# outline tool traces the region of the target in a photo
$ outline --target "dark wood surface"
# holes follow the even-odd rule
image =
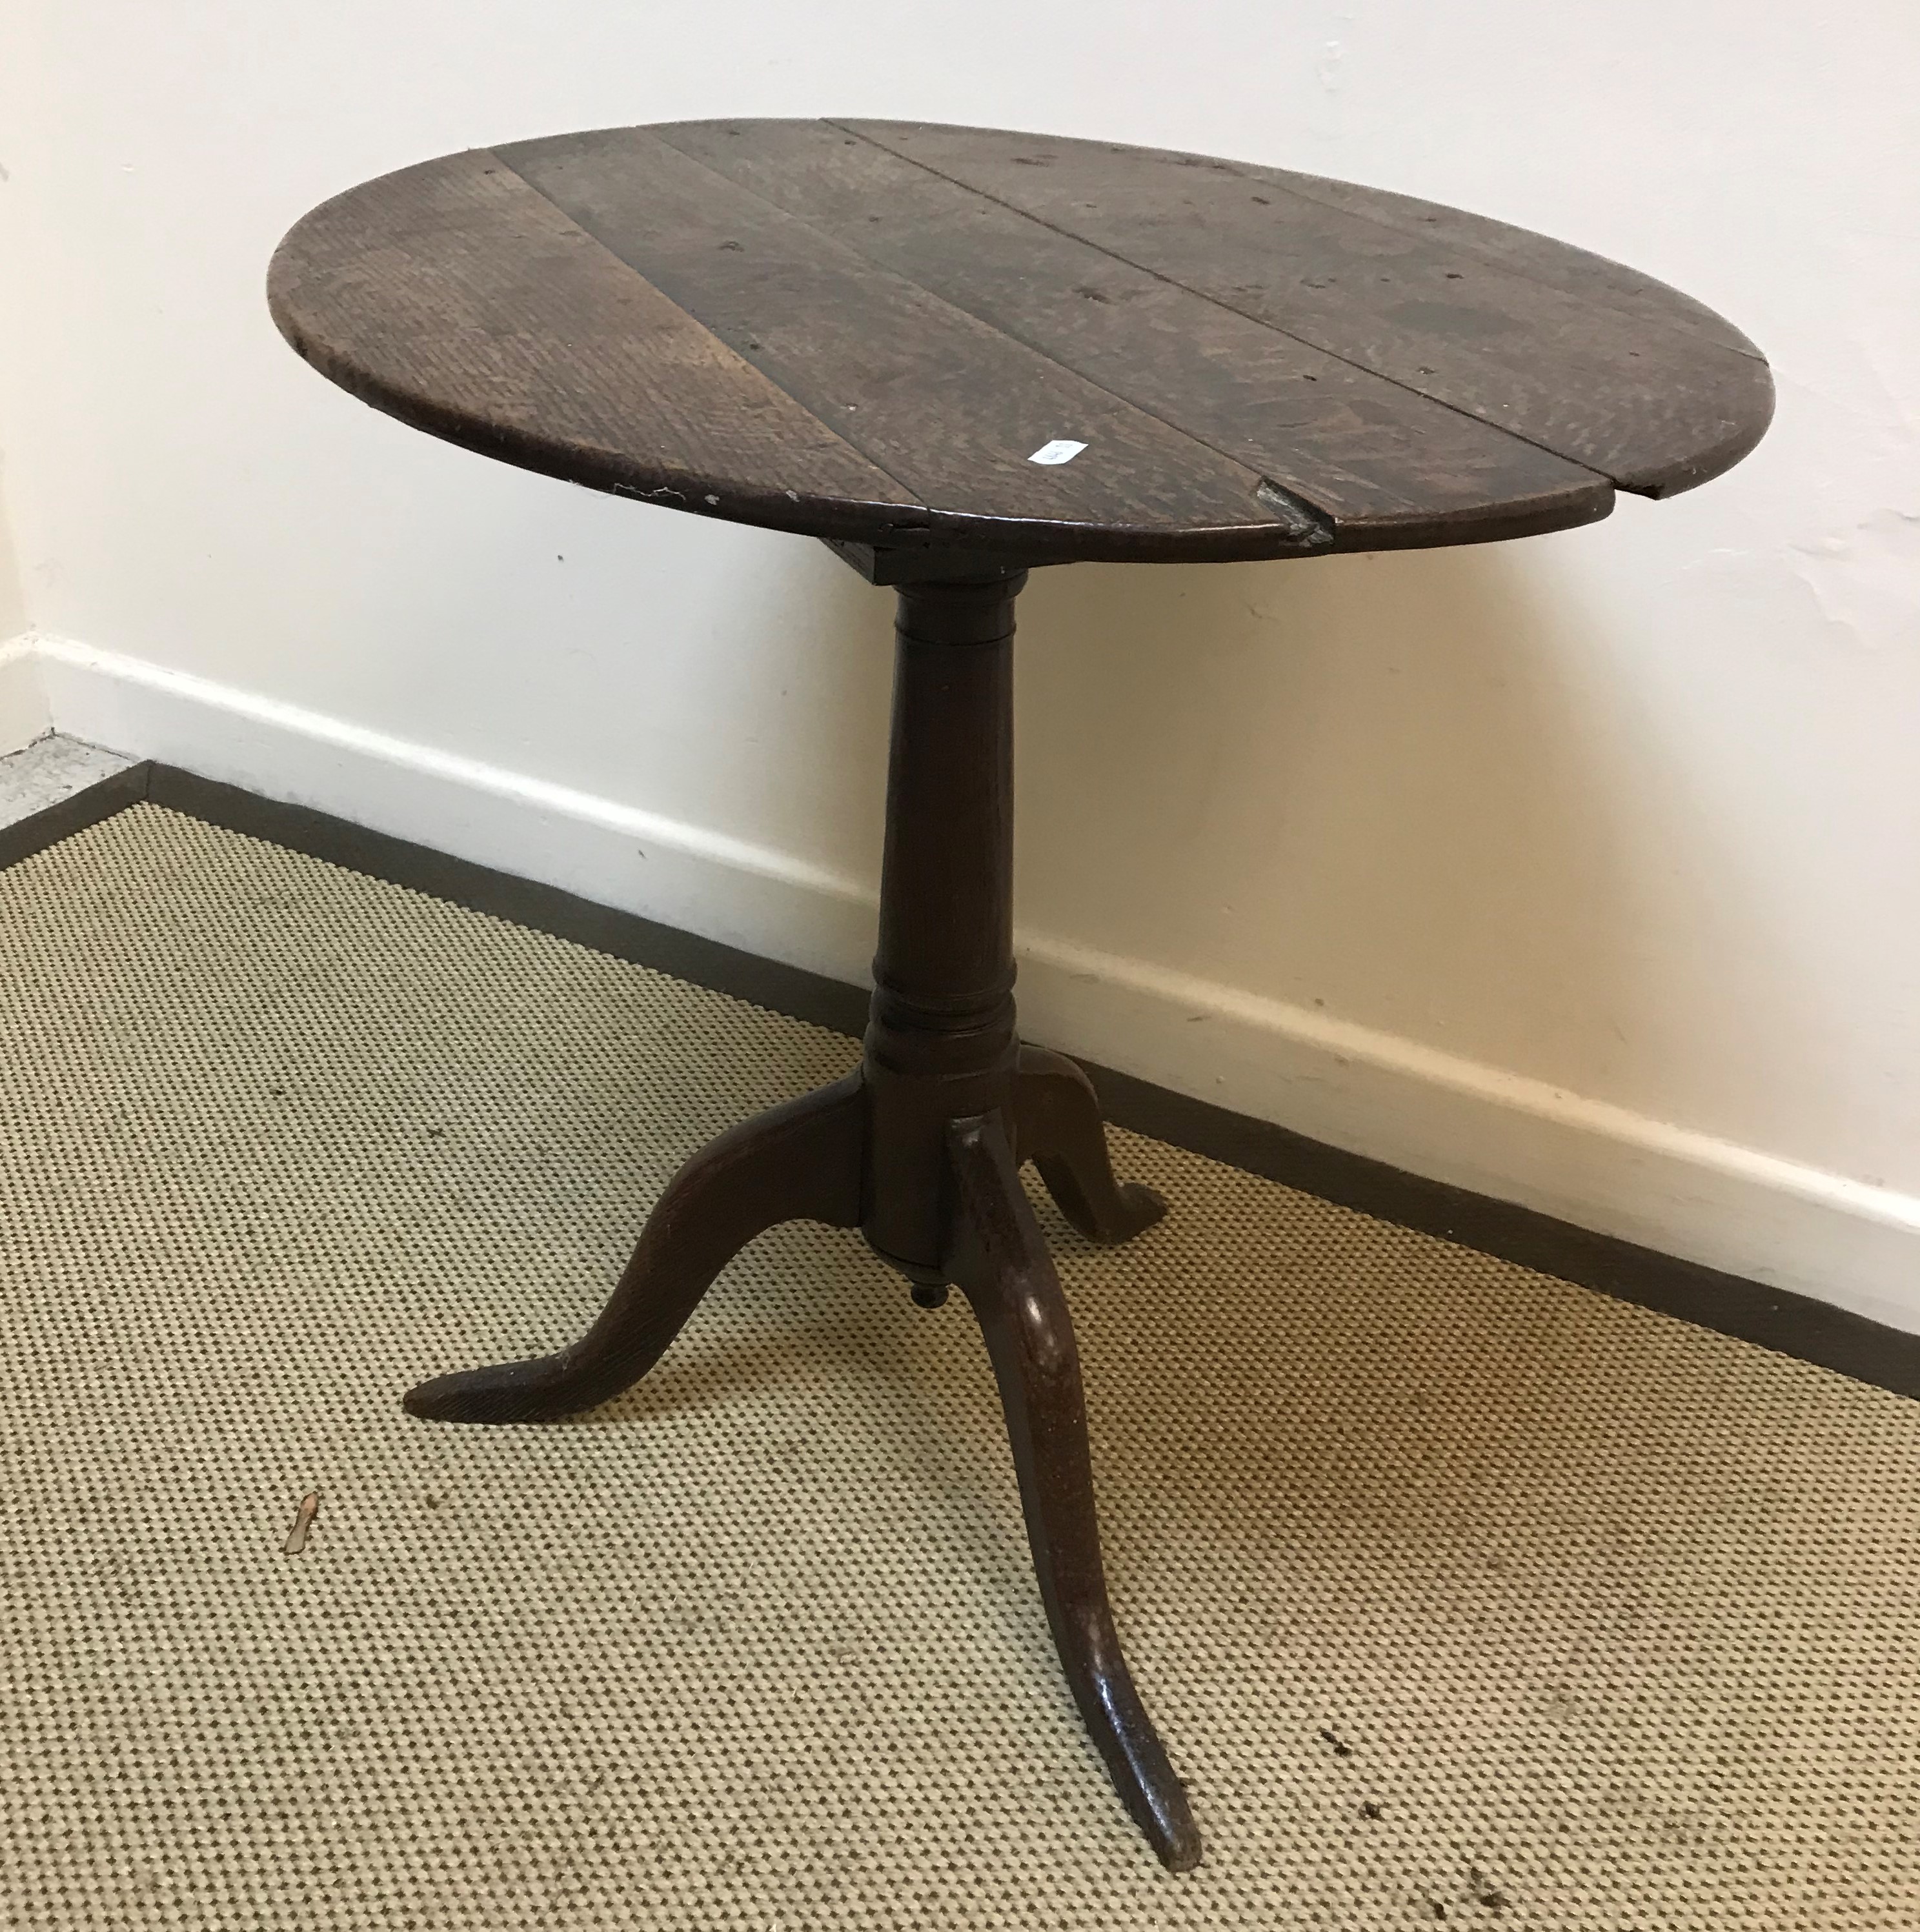
[[[371,183],[314,211],[282,244],[270,278],[274,315],[296,347],[336,382],[410,423],[507,461],[673,507],[822,537],[870,580],[898,585],[895,695],[875,982],[860,1070],[845,1081],[746,1124],[692,1156],[662,1196],[599,1320],[556,1354],[439,1376],[407,1399],[423,1418],[477,1423],[550,1420],[602,1402],[652,1365],[739,1246],[789,1218],[855,1227],[929,1307],[959,1285],[980,1325],[1000,1390],[1040,1588],[1066,1678],[1121,1798],[1164,1863],[1184,1869],[1202,1851],[1187,1798],[1131,1679],[1106,1598],[1079,1370],[1070,1316],[1017,1170],[1030,1159],[1068,1219],[1092,1239],[1120,1241],[1150,1226],[1166,1204],[1114,1174],[1094,1089],[1071,1063],[1020,1045],[1012,992],[1012,651],[1015,604],[1029,562],[1264,557],[1516,536],[1603,517],[1617,487],[1664,495],[1727,467],[1763,433],[1772,399],[1765,362],[1719,317],[1630,271],[1510,228],[1346,185],[1197,157],[914,124],[738,123],[613,130],[449,157]],[[1084,446],[1065,464],[1030,460],[1061,438]]]
[[[946,1271],[967,1296],[982,1331],[1003,1402],[1037,1582],[1065,1675],[1087,1727],[1124,1804],[1164,1864],[1178,1871],[1200,1863],[1203,1844],[1185,1791],[1134,1684],[1112,1612],[1104,1570],[1077,1343],[1067,1304],[998,1115],[958,1119],[948,1129],[948,1157],[955,1205]]]
[[[1163,1863],[1180,1870],[1198,1862],[1202,1842],[1186,1795],[1130,1676],[1106,1591],[1077,1348],[1063,1291],[1017,1171],[1031,1160],[1066,1216],[1091,1240],[1118,1243],[1144,1231],[1166,1210],[1159,1196],[1114,1175],[1095,1090],[1072,1063],[1018,1042],[1012,993],[1012,652],[1015,603],[1025,575],[1017,569],[967,580],[908,584],[899,588],[887,824],[874,989],[860,1070],[847,1078],[736,1126],[691,1156],[662,1195],[603,1312],[582,1337],[554,1354],[443,1374],[412,1390],[405,1406],[422,1419],[472,1424],[550,1421],[602,1403],[645,1374],[672,1341],[733,1253],[773,1224],[798,1218],[860,1228],[869,1246],[907,1280],[916,1303],[938,1308],[957,1283],[978,1319],[1002,1398],[1037,1579],[1065,1676],[1120,1798]]]
[[[1606,515],[1616,488],[1664,496],[1718,474],[1758,441],[1772,410],[1766,363],[1730,324],[1681,293],[1627,268],[1519,229],[1398,195],[1252,164],[1054,137],[908,123],[742,121],[607,130],[443,157],[357,188],[313,211],[282,243],[269,277],[274,317],[301,354],[354,394],[420,428],[518,465],[685,511],[885,549],[952,547],[1022,560],[1204,560],[1486,541],[1576,525]],[[1034,464],[1033,452],[1060,438],[1088,446],[1065,465]]]

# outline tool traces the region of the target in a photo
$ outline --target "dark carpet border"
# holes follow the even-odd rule
[[[1414,1175],[1109,1069],[1084,1062],[1114,1124],[1366,1214],[1808,1362],[1904,1396],[1920,1397],[1920,1337],[1834,1306],[1582,1228],[1532,1210]],[[14,863],[143,799],[216,825],[580,944],[843,1034],[858,1036],[865,1025],[867,991],[359,826],[312,808],[280,802],[156,761],[136,766],[0,831],[0,866]]]
[[[142,762],[85,788],[50,806],[0,828],[0,868],[12,865],[149,796],[152,764]]]

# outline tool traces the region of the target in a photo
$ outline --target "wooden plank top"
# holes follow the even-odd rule
[[[1585,524],[1607,514],[1616,488],[1658,496],[1706,481],[1751,449],[1770,420],[1773,394],[1765,359],[1730,323],[1676,291],[1613,262],[1508,225],[1376,190],[1211,158],[992,130],[904,123],[740,120],[606,130],[442,157],[352,189],[304,217],[276,252],[268,282],[274,320],[303,357],[362,400],[430,433],[528,469],[695,513],[881,548],[954,548],[1022,560],[1213,560],[1489,541]]]

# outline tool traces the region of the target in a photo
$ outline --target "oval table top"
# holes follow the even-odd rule
[[[1588,523],[1608,514],[1615,488],[1660,497],[1708,480],[1750,450],[1770,421],[1773,390],[1765,358],[1730,323],[1675,290],[1616,263],[1520,229],[1390,193],[1246,163],[1088,141],[912,122],[745,120],[624,128],[470,151],[401,170],[327,201],[294,226],[274,257],[268,290],[275,321],[305,359],[362,400],[422,430],[520,466],[689,512],[878,548],[950,547],[1025,560],[1213,560],[1491,541]]]

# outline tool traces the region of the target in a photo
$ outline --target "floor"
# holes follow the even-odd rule
[[[136,764],[135,759],[59,734],[48,734],[19,750],[0,757],[0,831]]]
[[[1208,1862],[1184,1878],[1162,1873],[1118,1809],[1060,1682],[1031,1580],[989,1376],[963,1304],[922,1312],[850,1236],[809,1226],[776,1232],[738,1261],[651,1378],[591,1418],[551,1428],[467,1430],[410,1421],[398,1395],[430,1372],[553,1347],[585,1324],[673,1166],[710,1132],[847,1068],[852,1042],[591,951],[142,803],[0,873],[0,1923],[11,1928],[1046,1928],[1387,1927],[1445,1922],[1592,1929],[1920,1927],[1920,1404],[1146,1140],[1115,1136],[1121,1167],[1172,1198],[1172,1217],[1122,1251],[1094,1251],[1043,1208],[1079,1321],[1114,1598],[1138,1679],[1194,1796]]]

